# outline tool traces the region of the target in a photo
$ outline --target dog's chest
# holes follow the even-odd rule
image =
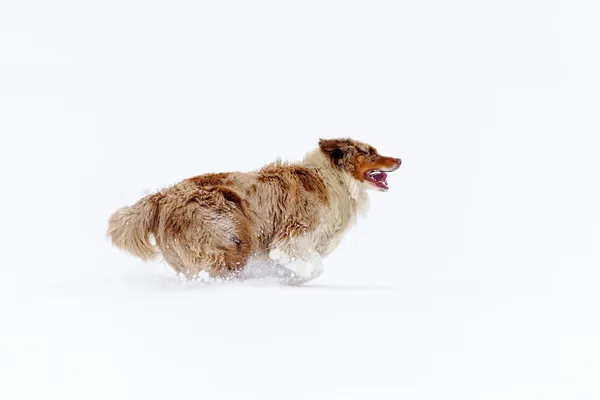
[[[311,240],[315,250],[322,256],[327,256],[339,245],[346,231],[355,223],[358,212],[366,206],[367,200],[366,196],[354,201],[333,204],[333,206],[324,213],[319,224],[313,232],[311,236]]]
[[[348,221],[347,223],[340,223],[344,220],[336,218],[329,218],[325,217],[318,226],[311,236],[314,248],[322,256],[328,256],[340,243],[344,233],[352,221]]]

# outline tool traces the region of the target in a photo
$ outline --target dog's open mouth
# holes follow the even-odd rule
[[[387,191],[389,188],[387,181],[387,173],[380,170],[370,170],[365,173],[365,178],[370,182],[383,191]]]
[[[399,168],[400,164],[395,167],[390,169],[385,169],[369,170],[365,172],[365,179],[371,183],[379,189],[386,192],[389,188],[387,181],[387,172],[393,172]]]

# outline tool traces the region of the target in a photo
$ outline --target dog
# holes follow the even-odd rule
[[[211,173],[190,178],[143,198],[132,206],[119,209],[109,219],[108,235],[113,245],[144,260],[152,260],[161,254],[166,262],[177,272],[192,279],[205,270],[211,277],[231,277],[241,272],[250,259],[261,259],[283,266],[290,274],[289,284],[302,284],[319,276],[323,271],[322,259],[328,256],[339,244],[344,234],[368,205],[367,190],[388,191],[387,173],[397,170],[401,164],[400,159],[380,155],[373,146],[348,138],[340,139],[320,139],[316,150],[308,153],[300,163],[287,163],[279,160],[253,172]]]

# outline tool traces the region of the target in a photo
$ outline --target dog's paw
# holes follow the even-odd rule
[[[272,249],[269,254],[269,258],[278,264],[282,266],[292,274],[286,279],[285,283],[289,285],[301,285],[318,277],[324,270],[323,262],[319,254],[313,250],[308,250],[300,257],[291,257],[285,252],[278,249]]]
[[[302,279],[311,278],[315,272],[315,268],[313,264],[309,262],[302,259],[297,259],[285,264],[284,265],[285,268],[291,271],[298,277]]]
[[[314,274],[320,275],[324,270],[324,265],[321,257],[318,252],[314,251],[315,250],[310,250],[308,253],[308,257],[310,262],[313,266],[314,270]]]
[[[287,264],[291,262],[292,261],[289,255],[279,249],[275,249],[271,250],[269,254],[269,258],[274,261],[281,264]]]
[[[287,280],[286,285],[298,286],[302,285],[320,276],[324,270],[322,261],[321,261],[320,257],[317,259],[311,258],[312,261],[298,260],[283,266],[293,273]]]

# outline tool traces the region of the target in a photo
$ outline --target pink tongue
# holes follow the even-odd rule
[[[379,172],[372,177],[378,181],[383,182],[385,183],[387,178],[387,174],[383,172]]]

